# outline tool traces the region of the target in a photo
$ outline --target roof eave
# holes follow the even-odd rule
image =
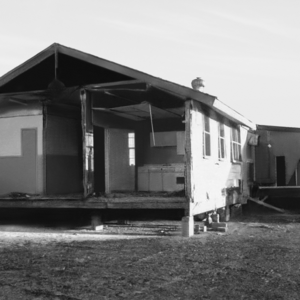
[[[251,129],[256,129],[256,124],[246,118],[228,106],[219,100],[217,99],[215,99],[215,100],[212,107],[221,114],[225,116],[229,119],[241,125],[243,125],[248,127]]]

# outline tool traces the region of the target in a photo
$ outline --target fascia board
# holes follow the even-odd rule
[[[57,50],[58,52],[84,61],[107,69],[147,83],[157,88],[161,88],[167,92],[173,93],[176,95],[185,99],[190,98],[195,99],[208,105],[212,104],[215,98],[215,97],[192,89],[187,87],[176,84],[168,81],[130,68],[86,53],[70,48],[61,45],[57,45]]]
[[[242,124],[250,128],[251,129],[256,129],[256,124],[246,118],[228,106],[219,100],[217,99],[215,99],[215,100],[212,107],[221,114],[226,116],[229,119],[240,124]]]

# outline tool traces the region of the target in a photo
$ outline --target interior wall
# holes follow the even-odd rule
[[[239,187],[240,182],[245,182],[245,190],[242,192],[248,193],[246,186],[248,181],[246,169],[247,167],[247,130],[241,127],[241,141],[243,152],[243,162],[233,163],[231,159],[231,145],[230,134],[232,124],[227,120],[222,117],[218,117],[215,113],[210,113],[206,110],[197,102],[193,101],[191,107],[189,123],[189,127],[187,133],[190,139],[190,144],[188,150],[190,156],[188,165],[190,177],[188,181],[190,185],[189,192],[192,200],[190,213],[194,215],[203,212],[215,209],[226,205],[226,201],[224,188]],[[210,121],[211,156],[207,157],[203,156],[203,115],[209,115]],[[225,125],[225,143],[226,155],[225,159],[220,160],[218,156],[218,123],[221,122]]]
[[[67,118],[65,117],[51,115],[47,114],[46,119],[45,130],[46,136],[45,140],[46,162],[46,192],[48,195],[53,194],[58,194],[83,193],[83,185],[82,181],[83,177],[82,137],[82,131],[80,119]]]
[[[177,146],[155,147],[151,147],[151,133],[152,131],[150,121],[144,122],[138,122],[139,126],[137,126],[136,131],[136,152],[137,166],[142,166],[146,164],[169,164],[184,163],[184,154],[177,154]],[[154,132],[181,131],[185,131],[185,125],[181,119],[171,119],[169,120],[154,120]]]
[[[13,192],[18,192],[39,194],[43,193],[43,158],[42,160],[43,150],[42,144],[43,138],[43,119],[42,115],[23,115],[19,116],[20,111],[6,111],[7,112],[0,116],[0,137],[1,141],[0,150],[0,194],[5,194]],[[37,109],[34,113],[38,113]]]

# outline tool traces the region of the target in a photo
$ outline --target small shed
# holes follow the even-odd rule
[[[300,154],[299,150],[300,146],[300,128],[262,125],[257,125],[257,130],[256,132],[259,137],[259,142],[255,152],[256,159],[255,166],[255,181],[260,190],[260,197],[267,196],[271,199],[282,198],[300,198]]]
[[[238,203],[245,203],[253,183],[254,147],[249,141],[255,129],[253,123],[211,95],[161,79],[74,49],[55,43],[0,78],[0,192],[1,196],[0,207],[22,207],[110,209],[183,209],[185,216],[190,216]]]

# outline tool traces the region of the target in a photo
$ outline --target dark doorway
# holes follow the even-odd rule
[[[277,156],[276,159],[276,163],[277,181],[277,186],[285,186],[286,184],[286,172],[285,161],[285,157],[283,156]]]
[[[94,126],[93,130],[94,134],[94,191],[97,193],[104,193],[105,191],[105,136],[104,131],[105,129],[101,127]]]

